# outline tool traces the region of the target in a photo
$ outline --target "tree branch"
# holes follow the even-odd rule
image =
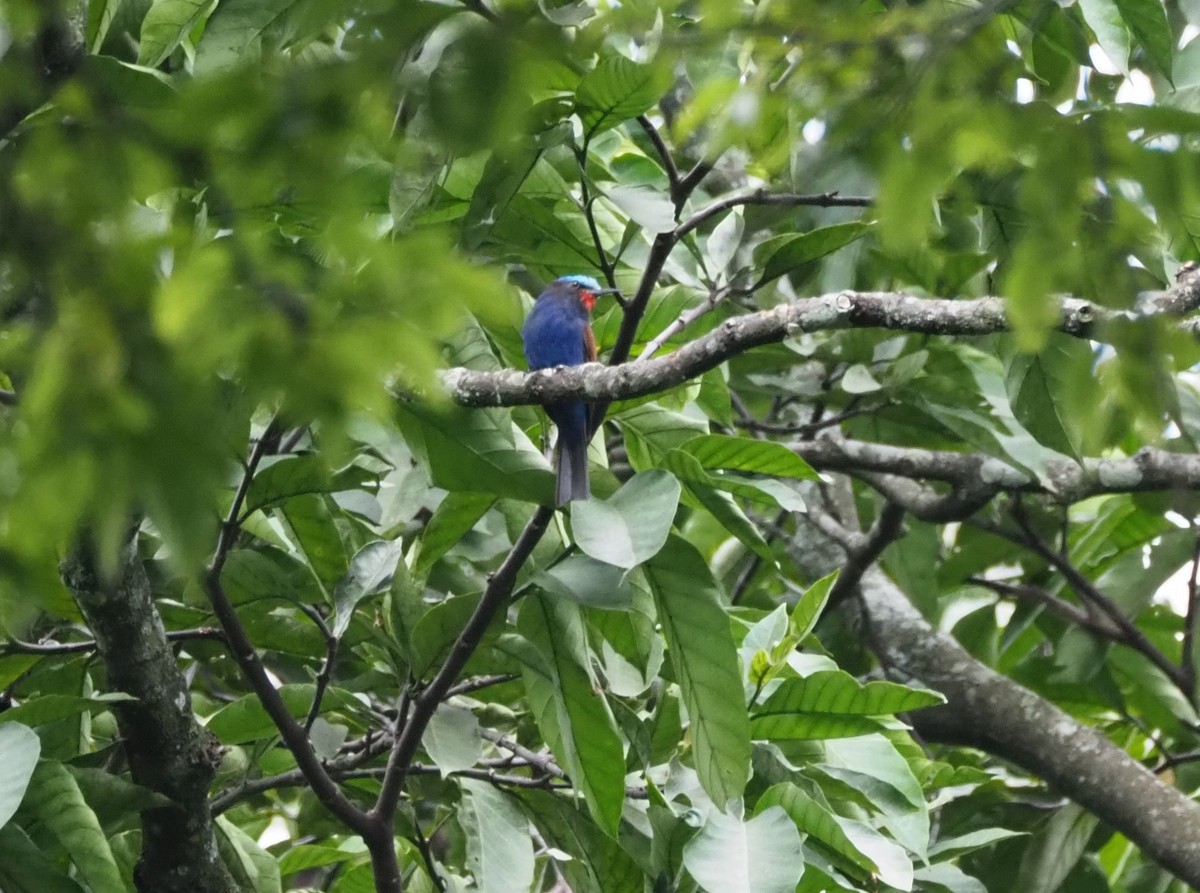
[[[386,774],[372,814],[383,818],[389,822],[394,815],[407,775],[423,734],[438,705],[445,697],[497,614],[505,604],[513,589],[519,571],[544,533],[555,511],[545,506],[538,508],[528,522],[503,563],[491,577],[478,605],[455,641],[450,652],[432,681],[414,697],[412,711],[392,747]]]
[[[668,356],[634,364],[626,363],[654,284],[674,244],[672,234],[659,234],[652,246],[640,287],[628,305],[608,366],[593,364],[542,370],[531,373],[517,371],[481,372],[458,368],[445,371],[442,382],[455,401],[464,406],[510,406],[584,399],[599,404],[648,395],[681,384],[754,347],[780,342],[799,333],[856,328],[875,328],[932,335],[983,336],[1010,330],[1003,300],[993,296],[963,300],[920,298],[893,292],[841,292],[799,300],[767,310],[731,318],[706,335],[684,345]],[[1175,316],[1152,309],[1143,314],[1109,310],[1077,298],[1063,298],[1057,330],[1074,337],[1103,340],[1105,323]],[[1190,274],[1167,294],[1200,298],[1200,274]],[[1177,324],[1191,333],[1191,321]]]
[[[224,632],[233,656],[263,707],[272,720],[318,799],[329,811],[354,831],[364,836],[378,836],[377,824],[345,796],[327,772],[313,749],[305,730],[292,716],[278,691],[269,678],[260,658],[221,583],[222,569],[240,530],[239,518],[250,484],[271,440],[272,423],[255,444],[221,530],[213,559],[204,576],[204,586],[216,617]]]
[[[873,203],[873,199],[860,196],[842,196],[836,192],[813,194],[786,194],[772,193],[764,189],[759,189],[748,194],[723,198],[712,203],[699,211],[678,226],[674,232],[676,239],[680,239],[709,220],[738,206],[756,205],[760,206],[773,205],[787,207],[870,207]]]

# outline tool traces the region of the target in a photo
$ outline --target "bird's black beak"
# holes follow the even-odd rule
[[[615,288],[607,288],[594,290],[591,293],[597,296],[606,295],[615,295],[620,296],[621,294],[620,290]]]

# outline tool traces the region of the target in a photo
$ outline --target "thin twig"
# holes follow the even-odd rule
[[[775,205],[787,207],[869,207],[874,203],[872,198],[860,196],[843,196],[835,191],[813,194],[773,194],[762,188],[747,194],[727,197],[716,201],[705,207],[677,226],[673,234],[676,239],[680,239],[709,220],[735,207],[750,205]]]
[[[1164,673],[1168,679],[1186,695],[1186,681],[1183,671],[1168,659],[1130,619],[1112,599],[1102,592],[1076,568],[1069,558],[1046,545],[1031,527],[1018,502],[1014,507],[1013,516],[1023,534],[1014,540],[1025,545],[1059,571],[1082,602],[1089,603],[1099,609],[1121,632],[1125,644],[1139,652]],[[1010,534],[1006,538],[1015,539]]]
[[[454,696],[474,692],[485,688],[519,679],[519,675],[511,674],[496,674],[467,679],[451,687],[446,691],[444,699],[448,699]]]
[[[319,713],[324,694],[331,680],[332,672],[337,656],[339,642],[317,609],[310,605],[299,603],[299,609],[316,624],[326,642],[326,656],[315,679],[315,688],[312,702],[304,723],[305,732],[310,732]]]
[[[16,639],[10,639],[3,643],[3,651],[7,654],[17,653],[35,655],[63,655],[92,652],[97,646],[93,640],[67,643],[47,642],[32,643]],[[166,632],[166,636],[169,641],[176,642],[202,640],[225,642],[225,635],[220,629],[210,627],[197,628]]]
[[[1188,601],[1182,642],[1181,665],[1186,687],[1185,691],[1190,701],[1194,701],[1196,690],[1196,671],[1194,657],[1194,647],[1196,631],[1196,625],[1200,620],[1200,586],[1197,579],[1200,574],[1200,532],[1195,539],[1191,570],[1188,582]]]
[[[614,265],[607,257],[594,216],[594,198],[591,196],[586,168],[588,146],[586,142],[575,152],[580,180],[580,207],[584,214],[592,239],[597,258],[598,265],[603,273],[608,287],[615,288]]]
[[[673,200],[679,188],[680,180],[680,174],[675,161],[656,126],[644,114],[637,117],[637,121],[650,140],[658,155],[668,179],[670,194]],[[676,220],[678,220],[678,210],[677,208]]]
[[[233,656],[263,707],[272,720],[318,800],[333,814],[358,834],[377,840],[381,832],[375,821],[350,801],[327,772],[313,749],[306,730],[295,720],[269,677],[261,660],[221,582],[221,572],[240,531],[239,517],[254,475],[268,448],[275,425],[274,420],[253,447],[226,518],[221,528],[214,556],[204,576],[204,585],[215,615],[224,632]],[[377,847],[372,846],[373,857]]]
[[[712,289],[704,301],[682,313],[656,336],[648,342],[637,358],[638,362],[647,361],[671,339],[701,317],[712,311],[731,291],[728,286]]]

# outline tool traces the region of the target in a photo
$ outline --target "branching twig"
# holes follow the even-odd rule
[[[861,196],[842,196],[836,192],[830,192],[814,194],[784,194],[772,193],[764,189],[759,189],[748,194],[731,196],[716,201],[702,209],[676,227],[674,233],[675,239],[680,239],[709,220],[735,207],[750,205],[772,205],[786,207],[870,207],[873,203],[873,199]]]
[[[648,342],[637,358],[638,362],[648,361],[663,345],[677,334],[681,332],[698,319],[710,312],[731,292],[729,286],[723,286],[712,290],[704,301],[682,313],[660,333]]]
[[[315,679],[315,688],[312,703],[304,723],[305,732],[310,732],[319,713],[324,694],[331,679],[333,667],[336,661],[339,641],[315,607],[300,602],[299,609],[316,624],[326,642],[326,656]]]
[[[224,565],[240,531],[239,517],[253,478],[271,440],[273,422],[255,444],[220,532],[214,556],[204,576],[205,590],[230,647],[232,655],[295,759],[299,768],[320,802],[351,829],[364,836],[378,836],[379,828],[344,795],[325,769],[312,747],[305,730],[292,716],[280,694],[269,678],[260,658],[221,583],[221,575]]]
[[[372,814],[391,822],[410,766],[424,732],[438,705],[442,701],[482,639],[487,629],[510,595],[521,567],[541,538],[554,514],[554,509],[540,506],[526,525],[505,560],[492,576],[475,610],[458,636],[449,654],[431,682],[413,698],[412,712],[398,734],[390,755],[386,774]]]

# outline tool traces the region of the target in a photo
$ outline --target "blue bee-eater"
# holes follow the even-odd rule
[[[539,295],[522,331],[525,353],[531,370],[581,364],[596,360],[597,349],[590,323],[590,313],[598,296],[619,293],[616,289],[602,288],[594,278],[584,275],[568,275],[555,280]],[[589,422],[587,405],[582,400],[547,404],[545,410],[559,430],[556,459],[556,504],[561,506],[570,501],[589,498],[587,451]]]

